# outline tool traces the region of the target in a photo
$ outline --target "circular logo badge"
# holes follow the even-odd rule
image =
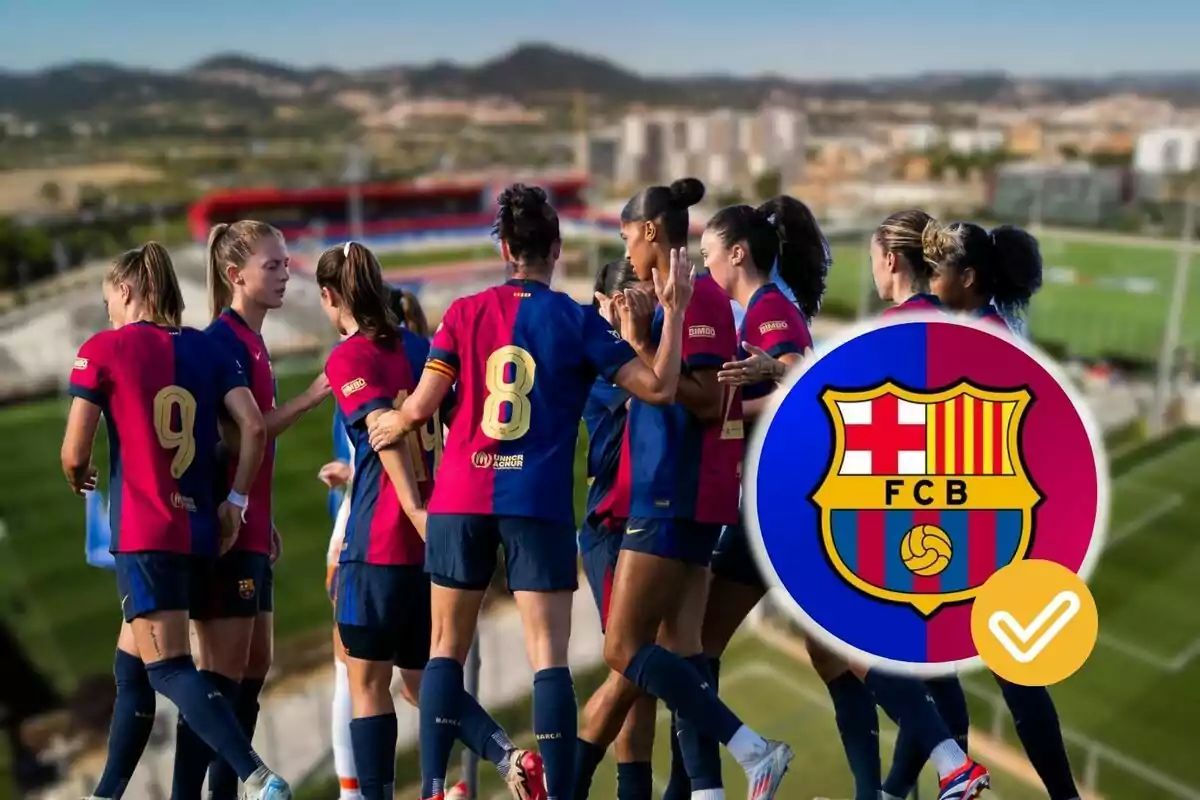
[[[1009,565],[1032,559],[1054,562],[1086,580],[1102,549],[1108,509],[1108,474],[1099,430],[1056,366],[1027,345],[982,325],[934,314],[874,322],[831,344],[800,368],[778,392],[748,445],[744,519],[763,574],[786,595],[791,610],[807,632],[845,657],[917,675],[938,676],[980,663],[980,651],[972,636],[972,605],[990,579]]]

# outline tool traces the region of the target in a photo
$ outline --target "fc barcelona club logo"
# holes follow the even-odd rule
[[[1033,510],[1041,498],[1021,463],[1020,423],[1033,397],[1027,389],[996,391],[981,389],[965,381],[940,392],[913,392],[889,382],[865,391],[824,390],[820,396],[830,417],[834,441],[830,467],[811,499],[821,510],[822,545],[836,570],[850,585],[874,598],[909,605],[926,617],[945,604],[968,600],[995,571],[1024,556],[1029,549]]]
[[[239,579],[238,584],[239,597],[244,600],[248,600],[254,597],[256,589],[255,586],[255,581],[252,579]]]
[[[759,566],[783,605],[812,636],[849,658],[930,677],[979,663],[971,627],[971,606],[985,583],[1005,567],[1030,559],[1056,562],[1087,579],[1102,549],[1108,509],[1108,473],[1097,425],[1053,363],[1027,345],[992,329],[940,315],[902,318],[862,326],[812,357],[775,393],[771,406],[756,424],[748,449],[744,485],[744,520]]]

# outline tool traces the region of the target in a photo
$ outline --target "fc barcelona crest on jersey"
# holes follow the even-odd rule
[[[979,661],[970,626],[972,602],[992,574],[1025,559],[1052,560],[1087,578],[1101,550],[1107,518],[1108,476],[1098,428],[1053,364],[1030,347],[993,330],[940,316],[896,319],[861,327],[805,364],[776,394],[771,407],[756,425],[748,448],[744,495],[744,521],[761,570],[806,630],[847,657],[927,675],[943,674]]]
[[[850,391],[827,388],[821,394],[833,434],[832,462],[811,500],[821,509],[821,536],[826,555],[847,583],[870,597],[908,605],[927,616],[943,605],[968,600],[995,571],[1025,556],[1030,545],[1033,510],[1041,498],[1021,464],[1020,424],[1033,398],[1027,389],[986,390],[964,381],[940,392],[909,391],[889,381],[868,390]]]

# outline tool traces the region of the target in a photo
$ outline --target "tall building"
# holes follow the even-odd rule
[[[617,149],[613,179],[619,184],[665,183],[689,174],[700,179],[713,191],[747,187],[758,175],[778,169],[786,185],[803,179],[808,137],[807,121],[803,113],[781,106],[770,105],[753,112],[718,109],[707,113],[664,110],[631,111],[621,122],[616,131]]]
[[[1138,197],[1149,200],[1158,200],[1163,198],[1169,186],[1169,180],[1172,176],[1200,170],[1200,129],[1172,128],[1161,128],[1143,132],[1138,138],[1134,146],[1133,163],[1138,186]]]

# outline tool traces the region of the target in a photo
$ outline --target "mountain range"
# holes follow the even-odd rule
[[[258,114],[287,106],[302,108],[328,108],[337,94],[353,90],[381,97],[417,96],[459,98],[503,95],[528,104],[559,102],[581,92],[603,103],[673,104],[700,107],[754,105],[777,93],[807,98],[888,100],[924,102],[978,102],[1083,101],[1119,92],[1131,92],[1168,99],[1182,106],[1200,105],[1200,72],[1120,74],[1091,78],[1020,78],[1004,73],[943,73],[856,80],[801,80],[779,76],[739,77],[712,75],[665,77],[639,74],[603,58],[541,44],[524,44],[497,58],[473,65],[442,61],[421,65],[397,65],[364,70],[304,69],[235,54],[217,55],[179,71],[160,71],[102,62],[69,63],[34,72],[0,71],[0,110],[33,121],[85,120],[110,114],[130,114],[140,109],[184,106],[206,112]]]

